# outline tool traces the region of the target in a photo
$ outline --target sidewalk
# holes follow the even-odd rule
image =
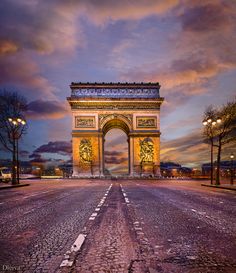
[[[203,186],[215,188],[224,189],[236,191],[236,182],[234,185],[228,184],[224,183],[226,184],[216,185],[213,184],[212,186],[209,182],[209,184],[203,183],[200,185]]]
[[[0,190],[8,189],[21,187],[28,186],[31,184],[25,183],[15,185],[13,185],[10,183],[0,183]]]

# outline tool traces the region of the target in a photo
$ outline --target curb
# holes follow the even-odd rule
[[[16,185],[6,186],[0,187],[0,190],[2,190],[14,188],[23,187],[31,185],[29,184],[20,184]]]
[[[223,189],[229,190],[236,191],[236,186],[235,188],[227,186],[223,186],[219,185],[220,186],[216,185],[204,184],[201,184],[201,186],[210,187],[214,188]]]

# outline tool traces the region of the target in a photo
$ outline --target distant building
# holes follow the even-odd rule
[[[220,176],[223,177],[230,177],[231,173],[231,169],[233,169],[235,173],[236,167],[236,161],[230,162],[232,161],[221,161],[220,166]],[[210,176],[211,168],[211,163],[204,163],[206,164],[202,164],[202,174],[206,176]],[[214,162],[213,165],[213,169],[215,172],[216,168],[216,162]]]
[[[64,164],[59,165],[58,167],[63,173],[63,177],[68,178],[72,176],[73,170],[73,166],[72,161]]]
[[[161,175],[164,177],[190,177],[192,172],[192,169],[190,168],[184,167],[177,163],[171,162],[161,162],[160,166],[161,168]]]

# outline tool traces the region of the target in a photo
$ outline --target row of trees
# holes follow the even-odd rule
[[[19,167],[20,169],[18,155],[19,154],[18,145],[19,140],[22,136],[22,135],[26,133],[27,126],[26,125],[26,121],[24,113],[26,112],[27,108],[27,102],[25,98],[16,92],[0,91],[0,141],[3,147],[12,154],[12,184],[19,184]]]
[[[224,146],[230,143],[236,143],[236,97],[234,100],[218,108],[213,106],[209,106],[204,113],[203,118],[203,123],[204,127],[203,134],[205,142],[210,143],[211,147],[211,184],[213,180],[213,149],[215,148],[217,149],[216,170],[216,185],[220,185],[220,167],[222,150]]]

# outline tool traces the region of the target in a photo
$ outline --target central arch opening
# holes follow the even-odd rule
[[[122,129],[116,128],[110,128],[106,133],[104,137],[105,138],[104,149],[104,174],[106,175],[110,175],[115,176],[120,175],[124,176],[129,174],[129,150],[127,138],[127,134]]]

